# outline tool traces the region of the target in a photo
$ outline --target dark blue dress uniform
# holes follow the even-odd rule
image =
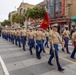
[[[64,39],[65,43],[65,46],[67,53],[71,54],[70,53],[68,47],[69,40],[70,36],[69,38],[70,33],[68,29],[67,31],[66,28],[63,32]],[[66,27],[67,27],[67,26],[66,25]]]
[[[48,49],[49,47],[48,43],[49,41],[49,32],[45,32],[46,36],[46,40],[45,45]]]
[[[13,45],[14,44],[15,38],[15,30],[14,29],[10,32],[12,32],[12,38],[11,36],[12,40]]]
[[[12,43],[12,30],[10,30],[10,40]]]
[[[30,54],[33,55],[32,48],[34,48],[35,45],[34,38],[35,35],[31,27],[30,30],[28,33],[29,45]]]
[[[6,40],[8,40],[8,29],[6,29]]]
[[[43,45],[42,38],[43,33],[39,30],[36,32],[36,55],[38,59],[41,59],[41,55],[40,55],[43,49],[44,49]],[[39,49],[40,49],[40,50],[39,51]]]
[[[20,27],[17,31],[17,42],[19,47],[21,47],[21,34]]]
[[[21,40],[24,52],[25,50],[26,41],[27,37],[26,39],[27,34],[26,36],[26,31],[27,30],[23,29],[21,31]]]
[[[42,37],[43,49],[44,54],[45,52],[44,45],[45,39],[46,41],[46,36],[44,31],[41,32],[43,33]]]
[[[76,47],[76,30],[72,35],[72,39],[74,47],[74,49],[71,55],[71,58],[75,59]]]
[[[10,29],[8,32],[8,39],[10,42]]]
[[[7,41],[8,39],[7,28],[6,30],[5,28],[5,31],[4,36]]]
[[[15,29],[14,39],[15,41],[15,45],[17,45],[17,29]]]
[[[48,64],[53,65],[52,63],[51,63],[53,58],[55,57],[56,63],[59,71],[63,71],[64,70],[61,66],[59,62],[58,51],[58,46],[59,40],[61,43],[62,41],[59,35],[57,31],[56,33],[57,29],[56,26],[57,28],[57,24],[53,24],[53,28],[56,30],[53,31],[52,29],[52,32],[50,34],[50,42],[52,43],[51,47],[52,45],[52,49],[50,57],[48,61]],[[61,41],[60,41],[60,40],[61,40]]]

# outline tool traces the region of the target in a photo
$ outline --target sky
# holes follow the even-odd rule
[[[0,0],[0,22],[1,22],[6,19],[8,19],[8,16],[9,12],[14,11],[16,11],[16,7],[17,9],[22,1],[27,3],[36,5],[37,4],[43,1],[44,0]]]

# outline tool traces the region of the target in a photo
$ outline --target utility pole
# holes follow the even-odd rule
[[[17,9],[15,5],[15,7],[15,12]]]
[[[68,28],[70,31],[70,15],[71,17],[70,13],[70,9],[72,4],[68,3],[67,5],[68,11]]]
[[[46,0],[46,10],[48,13],[48,0]]]
[[[54,20],[56,17],[56,0],[54,0]]]

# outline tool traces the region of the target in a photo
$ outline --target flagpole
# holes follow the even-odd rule
[[[16,11],[16,7],[15,5],[15,9]]]
[[[24,2],[24,0],[21,1]]]

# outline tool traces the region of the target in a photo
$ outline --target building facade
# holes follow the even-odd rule
[[[44,2],[46,5],[46,9],[48,12],[50,16],[50,22],[51,24],[56,23],[60,24],[59,25],[59,27],[62,27],[63,25],[68,24],[70,29],[71,24],[71,20],[70,19],[75,16],[76,16],[76,9],[75,11],[76,7],[76,0],[44,0]],[[60,28],[59,28],[59,29],[60,29]]]
[[[76,0],[65,0],[65,15],[68,16],[68,6],[66,5],[70,5],[70,18],[74,17],[75,15],[76,17],[76,9],[75,11],[76,7]]]
[[[12,27],[14,23],[12,22],[12,16],[17,13],[19,13],[17,11],[14,11],[10,12],[8,16],[8,20],[10,20],[11,21],[11,25]]]
[[[60,17],[64,16],[64,9],[65,11],[64,7],[64,3],[62,2],[65,0],[44,0],[46,5],[46,9],[51,17],[52,18],[62,18]]]
[[[24,14],[28,8],[32,8],[36,6],[34,5],[22,2],[18,8],[17,7],[17,12],[21,14]]]
[[[56,18],[57,17],[57,18],[67,17],[68,18],[70,16],[71,19],[73,17],[76,16],[76,10],[75,10],[76,9],[76,0],[44,0],[44,2],[46,4],[46,9],[51,16],[51,17]],[[69,10],[70,9],[70,11]],[[58,16],[58,17],[57,16]]]
[[[21,14],[22,15],[25,13],[28,8],[32,8],[36,6],[34,5],[22,2],[18,8],[17,7],[17,11],[10,12],[8,16],[8,19],[11,20],[11,26],[14,26],[17,27],[21,25],[17,23],[13,23],[12,20],[12,15],[16,14],[17,13]],[[27,26],[25,24],[26,24],[28,23],[24,22],[25,27]]]
[[[35,6],[41,7],[45,9],[46,9],[46,5],[45,5],[44,1],[40,3]]]
[[[18,11],[13,11],[9,13],[8,18],[10,21],[12,19],[12,15],[16,14],[17,12]]]

